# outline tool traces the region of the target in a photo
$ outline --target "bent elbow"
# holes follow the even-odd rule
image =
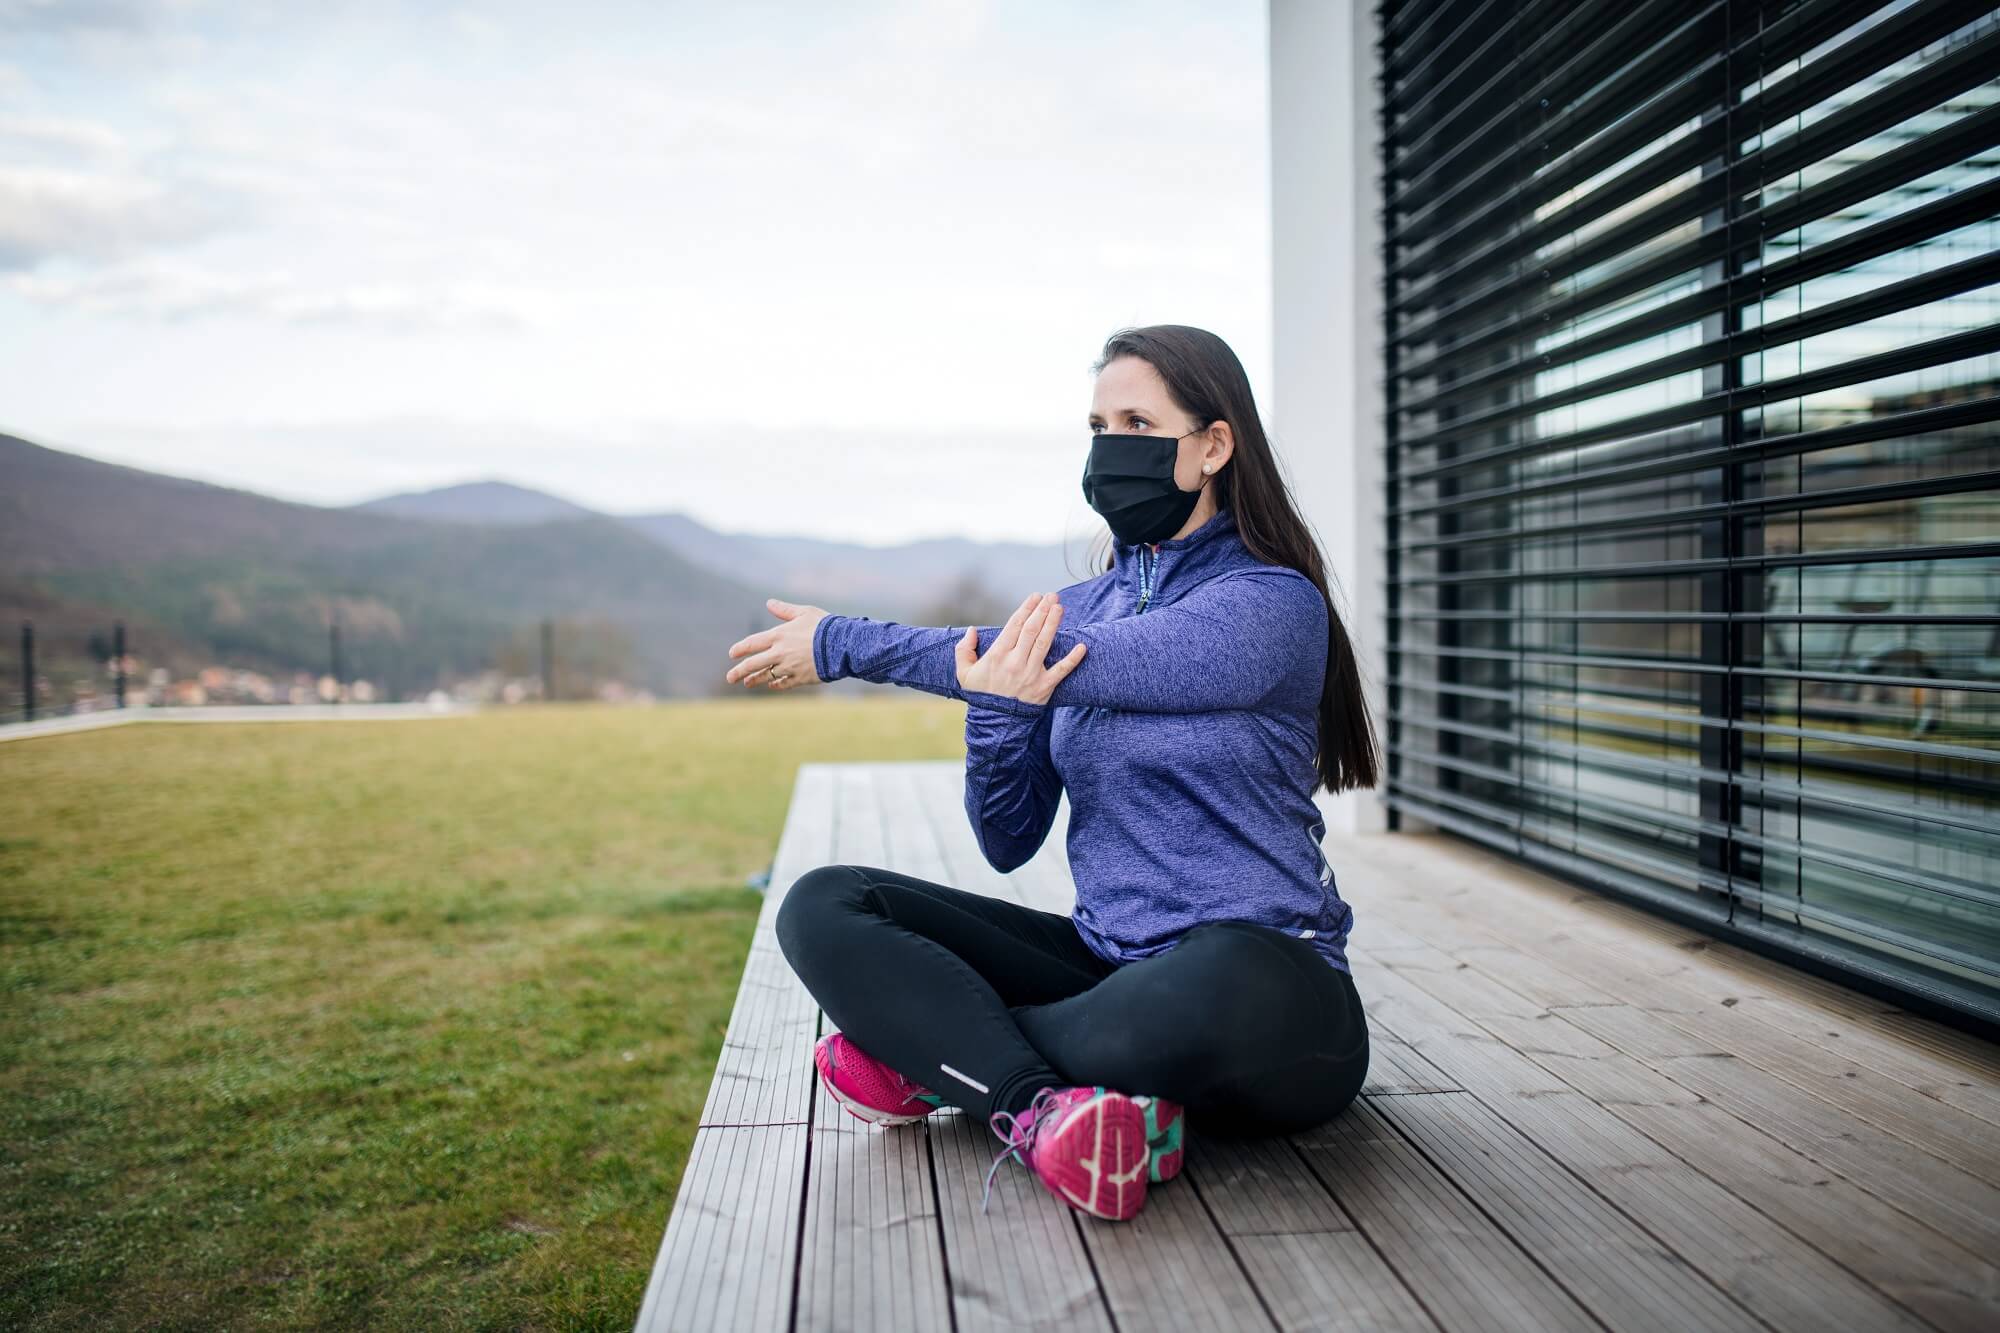
[[[1017,842],[1004,842],[996,843],[983,838],[980,841],[981,850],[988,864],[1001,873],[1011,873],[1032,858],[1034,848],[1025,848]]]

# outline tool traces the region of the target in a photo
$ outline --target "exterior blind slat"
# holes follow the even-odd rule
[[[1487,506],[1503,499],[1545,497],[1593,488],[1614,486],[1696,472],[1727,462],[1761,461],[1874,441],[1982,425],[2000,416],[2000,398],[1983,398],[1927,409],[1872,418],[1849,426],[1806,432],[1719,451],[1697,451],[1629,464],[1582,470],[1573,474],[1485,490],[1391,508],[1392,517],[1409,518]]]
[[[1989,104],[1975,114],[1877,157],[1857,164],[1840,177],[1821,181],[1796,194],[1733,220],[1736,226],[1763,234],[1781,232],[1834,215],[1853,204],[1884,195],[1953,163],[1979,164],[1978,154],[2000,142],[2000,110]],[[1671,199],[1653,211],[1624,223],[1617,232],[1597,236],[1541,267],[1502,277],[1439,310],[1430,320],[1392,335],[1405,344],[1431,341],[1456,328],[1469,311],[1485,309],[1502,300],[1537,295],[1533,288],[1589,270],[1634,248],[1669,224],[1698,216],[1683,200]],[[1675,261],[1667,276],[1686,267],[1690,261],[1713,258],[1708,228],[1698,238],[1666,252],[1658,262]],[[1410,315],[1412,304],[1399,301],[1392,314]]]
[[[1497,209],[1534,209],[1650,144],[1702,106],[1708,77],[1721,75],[1733,53],[1713,54],[1717,28],[1700,26],[1725,9],[1717,6],[1675,33],[1700,59],[1682,71],[1670,62],[1676,48],[1664,47],[1627,69],[1665,71],[1658,80],[1604,85],[1562,122],[1522,142],[1426,202],[1421,215],[1412,213],[1412,242],[1424,235],[1423,224],[1432,214],[1452,219],[1434,243],[1440,244],[1457,234],[1485,234]],[[1786,140],[1761,165],[1774,176],[1866,135],[1874,125],[1896,123],[1912,105],[1933,105],[1951,93],[1991,77],[1991,42],[1972,44]],[[1732,111],[1730,121],[1707,122],[1717,133],[1727,125],[1775,124],[1817,106],[1826,94],[1852,82],[1858,60],[1816,62],[1806,73],[1751,95]],[[1935,0],[1908,15],[1913,21],[1884,24],[1864,42],[1850,43],[1867,56],[1863,75],[1916,51],[1959,24],[1963,4]],[[1575,205],[1576,215],[1537,219],[1537,228],[1558,234],[1675,175],[1687,153],[1687,141],[1674,140],[1675,153],[1653,153],[1618,180],[1597,187]],[[1482,207],[1469,208],[1487,182],[1508,180],[1502,171],[1537,150],[1545,165],[1526,182],[1509,185]],[[1533,242],[1532,235],[1475,251],[1482,264]],[[1404,260],[1403,273],[1419,266],[1434,271],[1429,255]],[[1595,136],[1587,152],[1576,152],[1557,169],[1547,166]],[[1633,110],[1632,97],[1640,92],[1657,100]],[[1464,264],[1441,270],[1440,276],[1463,278]],[[1412,192],[1423,189],[1423,177],[1413,177],[1404,187]],[[1599,132],[1621,120],[1624,127],[1615,134]],[[1760,163],[1755,153],[1745,155],[1746,166]]]
[[[1776,510],[1801,511],[2000,488],[2000,471],[1983,471],[1941,479],[1920,478],[1878,485],[1834,488],[1807,496],[1767,495],[1736,502],[1694,506],[1664,514],[1640,513],[1595,520],[1541,524],[1537,529],[1537,538],[1610,533],[1635,533],[1752,512]],[[1408,552],[1512,543],[1519,540],[1518,531],[1497,527],[1397,544],[1397,551]]]
[[[1495,56],[1511,56],[1515,29],[1541,32],[1537,47],[1559,40],[1573,42],[1600,24],[1566,0],[1541,0],[1519,8],[1446,78],[1400,109],[1402,121],[1410,132],[1408,165],[1414,172],[1439,155],[1458,155],[1479,143],[1501,121],[1489,118],[1468,133],[1463,126],[1500,108],[1511,107],[1511,82],[1506,61]],[[1462,80],[1488,68],[1494,71],[1483,84],[1468,93]],[[1615,31],[1627,31],[1627,19],[1614,25]]]
[[[1562,97],[1573,88],[1589,88],[1595,77],[1620,66],[1620,54],[1661,41],[1655,61],[1625,65],[1617,82],[1595,90],[1548,131],[1544,140],[1556,154],[1567,152],[1607,127],[1635,94],[1653,95],[1673,72],[1675,51],[1713,53],[1721,4],[1705,8],[1667,33],[1659,32],[1659,14],[1641,8],[1605,29],[1599,14],[1574,5],[1553,32],[1582,48],[1532,93],[1537,99]],[[1456,128],[1470,107],[1455,108],[1419,138],[1398,182],[1399,200],[1422,200],[1421,213],[1412,212],[1409,239],[1413,244],[1435,236],[1447,203],[1467,190],[1510,193],[1515,189],[1505,171],[1521,151],[1514,87],[1502,87],[1495,114],[1469,133]],[[1430,95],[1442,103],[1449,102],[1447,84]],[[1500,85],[1508,64],[1503,57],[1493,85]],[[1456,179],[1444,186],[1447,173]],[[1438,152],[1422,156],[1433,145]],[[1496,41],[1511,34],[1495,33]]]
[[[2000,541],[1919,547],[1839,548],[1828,551],[1783,553],[1751,556],[1597,564],[1551,569],[1458,570],[1408,575],[1391,580],[1392,584],[1407,587],[1493,583],[1512,584],[1707,574],[1723,574],[1736,570],[1762,567],[1876,564],[1903,564],[1915,560],[1963,559],[2000,559]]]
[[[1728,389],[1641,415],[1625,417],[1564,436],[1507,445],[1457,458],[1413,474],[1406,480],[1419,481],[1451,473],[1486,470],[1501,462],[1513,462],[1613,440],[1639,436],[1664,428],[1735,412],[1773,400],[1804,397],[1827,389],[1976,357],[2000,347],[2000,323],[1992,323],[1943,338],[1884,350],[1878,354],[1776,380]],[[1578,400],[1574,392],[1550,393],[1547,408],[1535,399],[1497,407],[1472,420],[1454,420],[1432,428],[1424,447],[1436,448]]]
[[[1911,235],[1930,236],[2000,215],[2000,176],[1942,196],[1903,214],[1761,267],[1754,275],[1701,288],[1668,304],[1655,306],[1609,328],[1564,346],[1561,359],[1565,361],[1632,342],[1723,309],[1730,291],[1753,282],[1759,291],[1773,291],[1902,250]],[[1408,360],[1398,370],[1399,380],[1430,379],[1510,344],[1518,336],[1517,321],[1508,318],[1475,334],[1461,336],[1429,358]],[[1536,309],[1532,318],[1554,322],[1605,306],[1650,286],[1646,269]],[[1700,251],[1683,252],[1688,263],[1699,257]],[[1674,269],[1671,264],[1650,276],[1663,276]]]
[[[1609,17],[1572,7],[1449,0],[1381,8],[1384,464],[1388,809],[1822,969],[1990,1023],[2000,1023],[2000,82],[2000,7],[1929,0],[1730,0],[1698,5],[1636,0]]]
[[[1926,689],[1941,692],[2000,693],[2000,681],[1982,678],[1957,678],[1934,676],[1897,676],[1879,672],[1731,667],[1690,660],[1673,660],[1638,657],[1443,646],[1405,641],[1398,650],[1402,655],[1516,663],[1520,665],[1545,665],[1623,672],[1697,673],[1769,678],[1786,681],[1879,686],[1886,689]],[[1398,675],[1395,681],[1406,686],[1416,684],[1411,677]]]
[[[1703,366],[1974,290],[2000,280],[2000,253],[1979,255],[1955,264],[1738,334],[1718,343],[1702,344],[1535,400],[1524,407],[1537,412],[1660,379],[1685,369]],[[1429,395],[1412,399],[1398,410],[1411,414],[1437,411],[1453,403],[1491,392],[1498,386],[1510,385],[1522,373],[1518,363],[1509,363],[1454,382]],[[1590,351],[1541,356],[1537,372],[1587,359]],[[1453,423],[1477,429],[1477,421]],[[1690,323],[1684,315],[1676,324]]]

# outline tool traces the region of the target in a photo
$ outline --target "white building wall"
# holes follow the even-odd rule
[[[1273,378],[1266,410],[1277,453],[1331,567],[1344,623],[1356,647],[1382,736],[1385,660],[1380,336],[1380,234],[1374,49],[1377,37],[1371,0],[1270,0],[1268,16],[1273,284]],[[1318,797],[1328,815],[1327,834],[1375,830],[1386,826],[1378,790]]]

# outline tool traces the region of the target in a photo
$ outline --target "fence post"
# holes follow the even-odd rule
[[[555,677],[553,620],[545,618],[541,625],[541,655],[543,699],[546,704],[555,701]]]
[[[34,722],[36,711],[33,625],[28,621],[23,621],[21,628],[21,649],[23,680],[23,692],[25,721]]]
[[[334,695],[331,703],[340,704],[340,690],[342,667],[340,649],[340,639],[339,624],[336,613],[329,623],[329,643],[330,673],[334,683]]]
[[[116,706],[120,709],[127,707],[126,652],[125,628],[122,621],[118,621],[114,623],[113,647],[115,662],[115,692]]]

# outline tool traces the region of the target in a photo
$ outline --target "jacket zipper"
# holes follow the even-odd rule
[[[1147,605],[1152,591],[1151,574],[1148,567],[1147,556],[1148,546],[1141,543],[1140,550],[1141,578],[1142,583],[1140,597],[1134,614],[1143,612]],[[1157,568],[1157,549],[1153,548],[1153,568]]]

